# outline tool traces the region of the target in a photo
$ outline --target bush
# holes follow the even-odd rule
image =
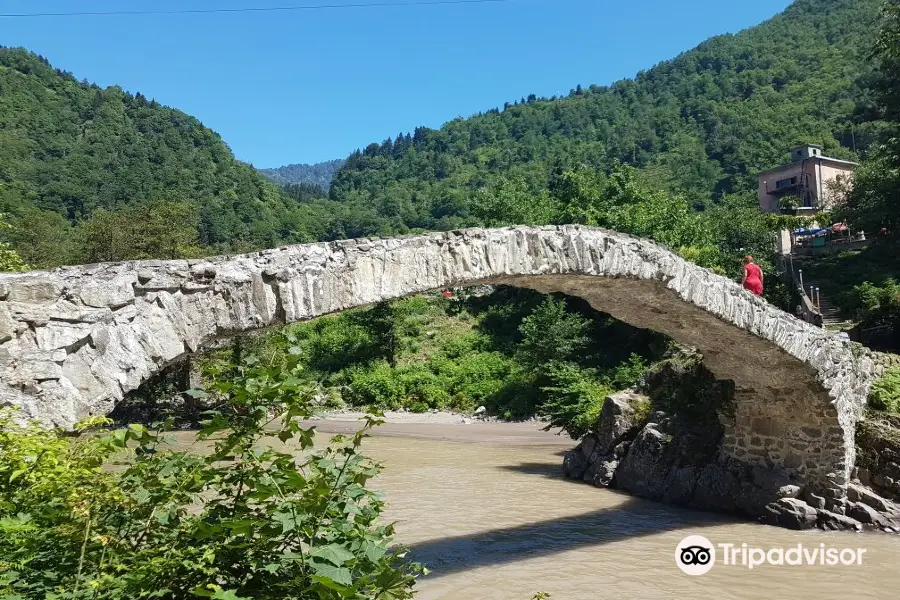
[[[351,365],[367,361],[375,355],[374,343],[368,330],[349,315],[341,315],[319,319],[309,325],[303,325],[298,328],[306,337],[303,347],[306,353],[307,364],[313,369],[320,372],[329,372],[338,371]]]
[[[367,366],[351,370],[348,396],[351,403],[358,406],[373,406],[384,408],[396,409],[401,407],[405,398],[405,390],[391,366],[382,360]]]
[[[890,369],[877,381],[872,385],[869,395],[868,400],[869,406],[876,410],[888,412],[896,414],[900,414],[900,368],[895,368]]]
[[[633,387],[646,371],[648,366],[645,360],[639,355],[632,353],[627,361],[620,364],[613,369],[609,383],[612,388],[616,390],[621,390]]]
[[[560,427],[574,439],[578,439],[587,433],[594,427],[602,409],[605,399],[612,390],[601,382],[593,371],[585,370],[573,363],[561,363],[556,366],[550,374],[551,385],[541,388],[546,397],[540,411],[548,418],[550,427]]]
[[[207,455],[177,449],[139,425],[89,436],[71,436],[16,422],[8,411],[0,416],[0,597],[10,599],[108,600],[212,598],[222,600],[273,600],[286,598],[349,599],[411,598],[414,579],[421,567],[402,562],[403,553],[390,548],[394,529],[377,523],[385,503],[364,485],[380,468],[360,453],[362,439],[375,420],[349,439],[338,436],[328,448],[313,453],[314,430],[301,427],[301,419],[309,416],[312,393],[297,376],[297,360],[288,354],[288,364],[259,366],[253,361],[214,373],[211,392],[223,409],[209,416],[198,436],[212,445]],[[283,452],[261,442],[271,434],[289,446]],[[107,424],[107,420],[94,418],[79,429]]]
[[[548,297],[527,317],[523,320],[520,329],[522,339],[518,349],[519,358],[523,363],[539,368],[551,363],[570,360],[575,352],[585,346],[590,340],[586,335],[590,322],[581,315],[568,312],[564,300]]]

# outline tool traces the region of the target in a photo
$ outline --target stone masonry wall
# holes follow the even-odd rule
[[[298,321],[438,288],[488,283],[514,285],[581,296],[597,308],[635,326],[654,329],[703,352],[706,365],[719,379],[732,379],[742,391],[723,451],[748,464],[778,464],[811,486],[839,491],[846,486],[854,460],[854,431],[877,367],[870,354],[855,352],[849,342],[800,321],[741,289],[737,284],[690,263],[657,244],[608,230],[568,227],[480,229],[387,239],[368,239],[285,247],[246,255],[195,260],[143,261],[62,268],[50,271],[0,275],[0,405],[18,406],[25,415],[65,427],[88,415],[108,413],[119,400],[165,366],[214,339],[243,331]]]

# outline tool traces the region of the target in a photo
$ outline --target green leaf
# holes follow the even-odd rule
[[[199,399],[208,397],[208,393],[201,389],[190,389],[183,393],[194,398]]]
[[[355,555],[339,545],[335,544],[330,544],[326,546],[315,548],[310,552],[311,556],[325,560],[337,566],[340,566],[349,561],[355,558]]]
[[[348,568],[334,566],[322,563],[312,562],[312,567],[317,574],[334,582],[346,586],[352,585],[352,578],[351,573]],[[326,582],[320,582],[324,584]]]

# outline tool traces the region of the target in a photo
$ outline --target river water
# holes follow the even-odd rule
[[[477,424],[467,425],[389,424],[365,444],[366,453],[384,462],[385,471],[372,486],[386,493],[389,504],[387,518],[397,521],[398,541],[411,547],[412,557],[425,563],[433,572],[417,584],[419,600],[530,600],[538,592],[549,593],[552,600],[627,599],[754,599],[807,598],[900,599],[900,536],[872,533],[796,532],[658,504],[562,478],[560,468],[563,453],[574,444],[569,439],[539,431],[537,424]],[[862,565],[844,566],[725,566],[719,561],[706,575],[692,577],[682,573],[675,564],[675,547],[685,536],[702,534],[714,544],[733,543],[765,548],[807,546],[866,548]],[[321,431],[349,431],[353,424],[320,423]]]

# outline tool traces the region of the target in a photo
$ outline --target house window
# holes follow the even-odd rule
[[[797,185],[797,177],[792,177],[790,178],[784,179],[776,181],[776,190],[788,188]]]

